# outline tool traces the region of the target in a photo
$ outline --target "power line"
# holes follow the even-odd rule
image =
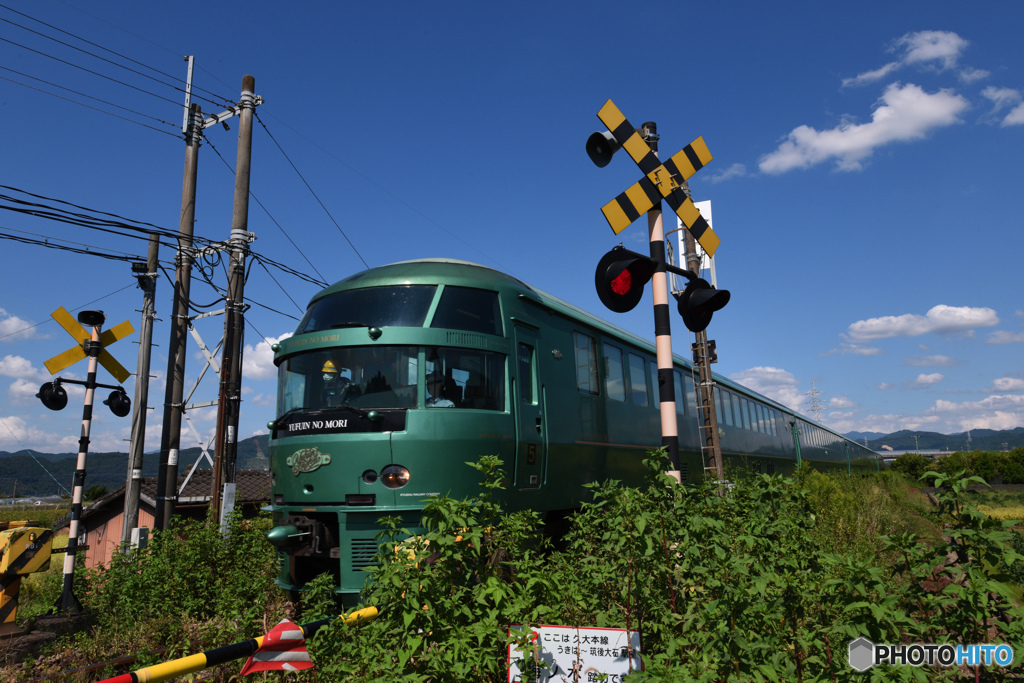
[[[181,137],[166,131],[113,113],[51,92],[30,85],[1,75],[0,79],[55,97],[93,110],[158,132],[176,137]]]
[[[135,110],[68,88],[0,65],[0,68],[23,77],[78,95],[139,116],[152,119],[160,123],[172,126],[176,128],[177,124],[171,123]],[[36,90],[52,96],[61,97],[41,89],[10,79],[5,79],[10,81]],[[88,106],[69,98],[61,98],[73,103]],[[110,113],[94,107],[89,107],[95,110],[104,113]],[[153,128],[159,132],[166,133],[166,131]],[[135,123],[139,123],[128,119],[124,119]],[[175,133],[171,135],[178,137]]]
[[[174,76],[91,41],[7,6],[0,3],[0,7],[87,44],[154,72],[173,81],[178,79]],[[168,83],[98,55],[93,54],[69,44],[10,21],[10,20],[0,18],[1,21],[20,27],[35,34],[102,60],[114,65],[183,93],[185,89],[174,83]],[[222,106],[231,100],[219,96],[215,93],[204,90],[219,99],[215,100],[200,97],[217,106]],[[200,89],[193,87],[193,91]]]
[[[367,269],[371,268],[341,227],[299,170],[285,152],[281,146],[270,132],[257,113],[254,118],[256,118],[289,163],[317,201]]]
[[[71,492],[52,475],[49,471],[35,456],[20,440],[16,434],[1,416],[0,420],[14,438],[28,454],[54,481],[70,495]]]
[[[322,280],[326,281],[322,274],[316,268],[313,264],[275,218],[271,215],[269,211],[251,190],[249,194],[286,238],[306,261]],[[234,170],[204,133],[203,137],[211,148],[233,174]]]

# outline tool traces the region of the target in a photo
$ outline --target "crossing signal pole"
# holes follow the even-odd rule
[[[597,114],[609,130],[592,134],[587,143],[587,153],[598,168],[606,166],[618,149],[626,149],[645,176],[602,208],[602,212],[614,232],[618,234],[646,212],[648,216],[650,258],[618,247],[607,253],[599,263],[594,281],[601,301],[613,311],[624,312],[632,309],[640,301],[645,284],[652,280],[662,434],[662,444],[666,449],[673,470],[670,474],[679,479],[678,433],[672,355],[667,272],[675,272],[686,277],[689,282],[677,305],[688,329],[705,328],[713,312],[728,304],[729,292],[713,288],[694,273],[671,266],[666,263],[661,201],[665,199],[686,227],[689,239],[698,241],[707,253],[713,256],[720,240],[690,200],[685,181],[712,159],[701,137],[662,164],[658,156],[656,123],[647,121],[640,130],[634,129],[610,99]],[[722,479],[720,449],[711,453],[718,478]],[[714,425],[713,405],[709,422]],[[701,375],[710,382],[710,372]]]

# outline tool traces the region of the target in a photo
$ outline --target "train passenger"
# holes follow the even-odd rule
[[[426,377],[426,386],[429,396],[426,402],[426,407],[454,407],[454,403],[449,399],[444,397],[442,394],[444,382],[444,377],[439,371],[435,370]]]

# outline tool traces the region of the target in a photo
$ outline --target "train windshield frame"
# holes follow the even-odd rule
[[[443,377],[444,407],[500,411],[506,411],[506,354],[458,347],[406,345],[337,347],[300,353],[285,359],[279,367],[277,415],[302,410],[320,410],[347,406],[360,409],[415,408],[432,408],[425,385],[427,375]]]
[[[320,299],[311,304],[297,327],[295,334],[300,334],[352,326],[374,326],[419,327],[423,325],[437,289],[437,285],[402,285],[364,288],[336,292]]]

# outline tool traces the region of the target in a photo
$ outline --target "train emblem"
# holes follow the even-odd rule
[[[331,458],[330,454],[321,453],[316,446],[298,450],[293,454],[287,458],[286,465],[291,468],[293,475],[297,476],[301,473],[308,473],[316,470],[323,466],[330,464]]]

